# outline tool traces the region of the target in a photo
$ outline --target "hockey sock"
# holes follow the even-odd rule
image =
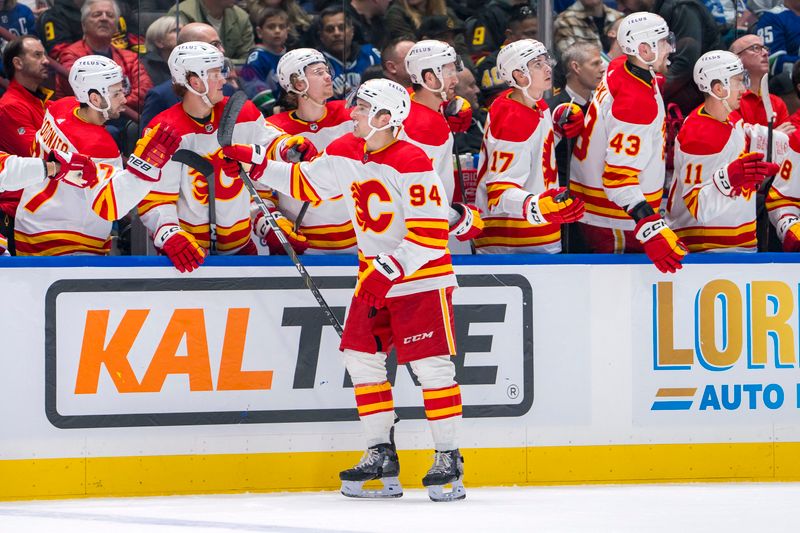
[[[454,384],[448,387],[433,389],[423,389],[423,398],[426,415],[430,425],[436,450],[441,451],[453,450],[458,447],[456,440],[458,426],[462,418],[462,403],[459,384]]]
[[[384,381],[380,383],[356,385],[354,389],[357,407],[360,418],[364,426],[368,447],[383,443],[390,443],[389,436],[395,417],[391,383]]]

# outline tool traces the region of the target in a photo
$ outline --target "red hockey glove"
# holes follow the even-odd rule
[[[192,271],[197,268],[203,263],[205,256],[205,251],[196,241],[192,235],[182,230],[176,225],[164,225],[156,233],[154,240],[155,247],[167,255],[175,267],[181,272]]]
[[[10,256],[10,254],[8,250],[8,242],[6,238],[6,237],[1,234],[0,235],[0,256]]]
[[[295,163],[302,161],[309,161],[318,155],[318,151],[311,141],[300,135],[295,135],[284,140],[279,151],[280,157],[283,161]]]
[[[556,189],[549,189],[537,195],[529,195],[523,205],[523,215],[530,224],[537,225],[547,223],[562,224],[576,222],[582,218],[585,208],[584,202],[577,198],[571,198],[568,191],[564,186]]]
[[[56,150],[50,152],[48,159],[59,164],[58,171],[50,178],[58,181],[62,181],[74,186],[81,188],[91,188],[98,184],[97,169],[90,157],[77,153],[69,153]]]
[[[386,303],[385,298],[395,281],[403,277],[402,268],[392,257],[384,253],[380,253],[366,269],[359,274],[358,281],[355,292],[355,297],[360,299],[365,303],[377,309],[384,307]]]
[[[639,220],[635,228],[636,238],[642,243],[646,254],[659,270],[664,273],[673,273],[682,267],[681,261],[689,252],[683,243],[658,214],[653,214]]]
[[[287,255],[279,239],[268,223],[264,214],[259,211],[254,222],[254,230],[257,236],[261,238],[262,244],[269,248],[270,255]],[[290,221],[278,210],[273,208],[270,212],[292,247],[298,255],[303,253],[308,247],[307,238],[303,235],[294,231],[292,222]]]
[[[464,133],[470,128],[472,116],[472,110],[468,101],[460,96],[455,96],[452,100],[443,103],[444,111],[444,116],[447,121],[450,128],[453,133]]]
[[[450,224],[449,230],[449,234],[454,236],[460,241],[468,241],[476,238],[482,231],[484,226],[479,209],[471,204],[454,203],[450,205],[452,210],[460,217],[454,222]]]
[[[782,240],[782,247],[784,252],[800,252],[800,218],[792,215],[786,215],[778,221],[777,230],[779,236]]]
[[[137,141],[134,151],[129,157],[127,163],[127,170],[143,180],[154,182],[160,180],[161,170],[178,148],[182,139],[173,128],[161,123],[146,131],[143,137]]]
[[[718,190],[724,195],[730,197],[736,197],[742,195],[749,199],[750,195],[757,190],[763,181],[768,177],[776,175],[780,168],[777,164],[764,162],[762,153],[750,152],[739,156],[725,168],[718,169],[713,176],[713,181]]]
[[[570,139],[574,138],[581,134],[584,128],[584,113],[578,105],[573,103],[562,103],[554,109],[552,117],[554,132],[563,137]]]
[[[243,144],[234,144],[229,146],[223,147],[223,153],[226,158],[246,165],[244,170],[248,171],[250,177],[253,181],[257,181],[263,174],[267,166],[268,161],[265,150],[261,145]],[[238,169],[236,174],[238,177]]]

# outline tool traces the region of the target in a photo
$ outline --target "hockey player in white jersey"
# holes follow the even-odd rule
[[[434,167],[443,183],[446,195],[444,199],[451,205],[449,216],[451,235],[457,242],[451,241],[451,249],[459,249],[458,241],[467,242],[477,237],[483,228],[480,212],[476,207],[465,203],[460,185],[456,186],[453,157],[454,133],[462,133],[469,128],[472,112],[469,103],[461,97],[455,95],[455,88],[458,82],[457,74],[463,67],[461,60],[453,47],[444,41],[424,40],[414,44],[406,56],[405,65],[412,82],[411,109],[408,119],[404,122],[399,138],[409,141],[424,150],[432,160]],[[454,201],[459,196],[462,202]]]
[[[688,116],[678,135],[675,148],[675,177],[668,196],[666,220],[691,252],[710,251],[740,251],[755,252],[757,248],[756,225],[756,192],[763,181],[778,172],[779,164],[763,161],[764,154],[754,151],[749,145],[755,146],[761,126],[745,126],[740,120],[733,124],[729,117],[739,106],[742,96],[749,86],[747,74],[739,57],[731,52],[717,50],[709,52],[700,57],[694,67],[694,81],[705,96],[705,102]],[[783,133],[775,131],[775,136],[784,138],[783,146],[787,145],[788,140]]]
[[[462,414],[461,396],[451,356],[456,353],[453,323],[452,294],[456,281],[447,247],[449,210],[441,182],[427,154],[409,142],[396,139],[396,132],[408,115],[410,99],[405,88],[387,79],[372,79],[361,85],[353,112],[354,132],[337,139],[316,159],[294,165],[266,161],[262,147],[239,145],[225,148],[225,155],[252,165],[251,177],[303,201],[316,201],[343,195],[356,231],[360,259],[358,283],[350,305],[340,347],[348,371],[353,381],[357,407],[367,436],[368,448],[361,461],[353,468],[340,473],[343,494],[355,497],[396,497],[403,494],[398,479],[399,463],[392,437],[395,416],[392,392],[385,366],[386,353],[395,346],[398,363],[409,363],[422,386],[423,401],[436,449],[433,465],[422,481],[436,501],[464,499],[463,462],[457,443],[457,430]],[[364,482],[380,478],[385,487],[378,491],[363,491]],[[453,488],[447,493],[443,487],[449,483]]]
[[[770,221],[774,226],[781,242],[783,251],[788,252],[800,252],[800,173],[800,129],[789,135],[787,155],[767,194],[766,203]]]
[[[118,117],[126,101],[124,76],[120,66],[104,56],[90,55],[77,60],[69,72],[69,82],[76,96],[63,98],[51,104],[35,137],[34,153],[42,158],[59,157],[58,152],[77,152],[90,157],[95,164],[98,178],[96,184],[83,188],[65,186],[57,180],[29,186],[24,189],[16,214],[15,227],[16,250],[18,255],[107,254],[110,248],[112,222],[122,217],[140,201],[160,177],[161,168],[176,150],[179,139],[169,127],[155,128],[147,131],[128,160],[127,168],[123,168],[121,156],[116,144],[104,127],[106,121]]]
[[[552,68],[555,63],[543,44],[532,39],[522,39],[502,47],[497,56],[497,73],[511,86],[493,101],[489,110],[479,162],[479,181],[476,193],[476,204],[484,214],[484,230],[475,242],[478,253],[557,253],[561,251],[561,224],[578,221],[584,213],[583,200],[570,198],[566,187],[557,187],[557,169],[554,150],[554,128],[550,110],[543,98],[544,92],[552,87]],[[579,110],[571,115],[571,133],[577,134],[583,122],[583,113]],[[571,104],[564,104],[558,108],[564,113]],[[565,133],[562,126],[558,134]]]

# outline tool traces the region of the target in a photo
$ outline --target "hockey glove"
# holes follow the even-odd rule
[[[452,100],[443,103],[444,111],[444,116],[450,128],[453,133],[464,133],[470,128],[472,117],[472,111],[471,106],[467,100],[459,96],[455,96]]]
[[[223,155],[229,159],[243,164],[250,177],[253,181],[257,181],[263,174],[266,169],[268,161],[265,150],[261,145],[243,144],[234,144],[229,146],[223,147]]]
[[[472,204],[452,203],[451,210],[459,217],[449,225],[449,234],[454,236],[460,241],[468,241],[476,238],[482,231],[484,226],[479,209]]]
[[[129,157],[127,163],[127,170],[143,180],[154,182],[160,180],[161,170],[178,148],[181,138],[174,129],[164,124],[157,124],[156,126],[147,130],[142,138],[137,141],[134,151]]]
[[[380,253],[366,269],[359,274],[358,280],[355,292],[355,297],[360,299],[365,303],[376,309],[383,308],[386,303],[385,299],[387,294],[395,282],[403,277],[402,267],[388,254]]]
[[[540,225],[546,223],[562,224],[576,222],[582,218],[585,208],[584,202],[577,198],[571,198],[568,191],[564,186],[556,189],[549,189],[537,195],[530,194],[523,203],[523,216],[531,225]]]
[[[570,139],[574,138],[581,134],[584,128],[584,113],[578,105],[573,103],[562,103],[555,108],[553,112],[553,126],[555,133],[562,137]]]
[[[689,252],[683,243],[658,214],[653,214],[639,220],[635,228],[636,238],[641,242],[648,257],[662,273],[673,273],[682,267],[681,261]]]
[[[192,271],[197,268],[203,263],[205,256],[205,251],[196,241],[192,235],[184,231],[178,225],[164,225],[155,233],[154,242],[155,247],[166,255],[180,272]]]
[[[257,236],[260,237],[263,245],[269,248],[270,255],[287,255],[279,239],[270,226],[264,214],[259,210],[254,222],[254,230]],[[270,212],[292,247],[298,255],[303,253],[308,247],[307,238],[303,235],[294,231],[292,222],[287,219],[281,212],[273,208]]]
[[[294,135],[284,140],[279,151],[280,157],[283,161],[294,163],[302,161],[309,161],[318,155],[318,151],[311,141],[300,135]]]
[[[736,197],[743,195],[749,199],[750,195],[757,190],[766,177],[775,175],[779,170],[778,164],[763,162],[763,153],[751,152],[740,156],[725,168],[718,169],[713,176],[713,181],[717,189],[724,195],[730,197]]]
[[[782,247],[784,252],[800,252],[800,220],[797,216],[787,215],[780,219],[776,228],[779,236],[782,240]]]
[[[764,155],[767,151],[769,133],[767,126],[756,124],[744,124],[745,134],[749,137],[749,148],[750,152],[760,152]],[[787,134],[774,128],[772,134],[773,139],[772,148],[772,161],[779,165],[783,163],[789,151],[789,138]]]
[[[48,159],[58,164],[58,169],[50,179],[66,182],[71,185],[81,188],[91,188],[98,184],[97,169],[90,157],[77,153],[70,153],[54,150],[50,152]]]

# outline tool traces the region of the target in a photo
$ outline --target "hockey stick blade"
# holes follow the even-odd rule
[[[224,107],[217,132],[218,143],[223,147],[228,146],[232,143],[232,139],[236,122],[243,106],[247,100],[247,95],[242,91],[237,91],[229,98]]]

